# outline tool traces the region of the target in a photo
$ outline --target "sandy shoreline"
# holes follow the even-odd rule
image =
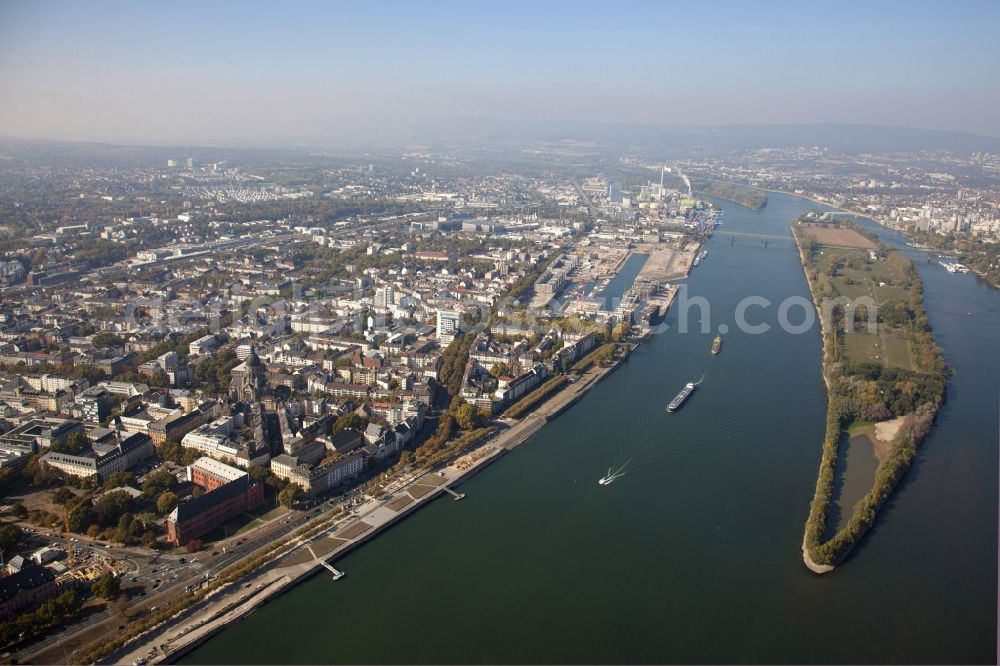
[[[880,422],[874,424],[876,438],[885,443],[890,443],[896,436],[906,417],[899,417],[897,418]]]

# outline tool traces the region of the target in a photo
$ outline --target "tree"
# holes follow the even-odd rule
[[[91,584],[91,592],[97,596],[106,599],[112,599],[118,596],[121,590],[120,581],[117,577],[109,573],[106,573]]]
[[[3,523],[0,527],[0,550],[5,552],[16,549],[21,544],[23,537],[23,531],[17,525]]]
[[[188,553],[194,553],[198,551],[202,548],[202,541],[198,539],[193,539],[187,543],[186,548]]]
[[[259,483],[266,483],[272,474],[270,469],[257,465],[253,465],[248,468],[248,475],[255,481]]]
[[[596,363],[605,364],[610,362],[613,357],[613,344],[606,344],[594,352],[594,359]]]
[[[120,471],[111,474],[105,484],[105,488],[116,488],[130,486],[134,483],[135,479],[134,474],[128,471]]]
[[[63,479],[61,474],[42,460],[41,454],[35,454],[30,457],[24,468],[24,476],[31,481],[31,484],[37,486],[44,486],[56,483],[60,483]]]
[[[156,534],[150,530],[146,530],[141,536],[141,543],[144,547],[152,549],[158,546],[157,541]]]
[[[131,508],[132,500],[131,496],[125,491],[114,491],[105,494],[100,497],[94,505],[94,511],[100,524],[105,525],[114,525]]]
[[[65,487],[58,487],[52,494],[52,501],[57,504],[64,506],[75,500],[76,496],[72,491]]]
[[[28,512],[24,504],[20,502],[16,502],[12,507],[11,511],[15,517],[19,519],[23,519],[27,517]]]
[[[50,447],[50,451],[72,454],[79,454],[89,448],[89,441],[84,433],[80,431],[75,431],[63,442],[54,442]]]
[[[464,401],[454,413],[455,419],[461,429],[466,430],[470,430],[476,428],[479,424],[480,415],[477,409],[472,405]]]
[[[183,448],[179,442],[173,441],[162,443],[157,449],[157,453],[165,460],[177,463],[181,461],[183,450]]]
[[[82,533],[93,523],[97,520],[95,513],[91,508],[88,503],[85,503],[71,512],[68,517],[68,526],[70,531],[77,533]],[[56,522],[57,526],[61,521],[57,519]]]
[[[118,519],[118,524],[113,534],[114,541],[124,544],[129,544],[136,540],[142,530],[142,526],[140,522],[134,519],[133,515],[129,513],[125,513]]]
[[[171,512],[178,504],[178,498],[176,494],[167,490],[158,496],[156,503],[157,512],[162,515],[165,515]]]
[[[0,491],[4,491],[12,489],[18,485],[22,481],[22,477],[18,469],[11,467],[5,467],[0,470]]]
[[[489,372],[493,377],[498,378],[502,376],[511,376],[511,369],[506,363],[500,362],[495,364],[490,368]]]
[[[335,433],[348,428],[359,430],[362,430],[368,425],[364,418],[354,412],[349,412],[349,413],[342,415],[335,421],[333,429]]]
[[[287,508],[291,508],[302,493],[301,488],[296,484],[290,482],[278,495],[278,500],[280,505]]]
[[[198,459],[203,455],[199,450],[192,448],[185,448],[181,456],[181,463],[186,466],[193,464]]]
[[[173,474],[166,471],[159,471],[147,476],[143,482],[142,487],[143,497],[150,498],[158,496],[170,489],[176,484],[176,479]]]
[[[98,348],[115,347],[120,347],[124,346],[124,341],[118,336],[112,333],[107,332],[103,332],[95,335],[92,341],[93,345]]]

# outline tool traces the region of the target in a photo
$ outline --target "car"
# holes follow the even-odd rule
[[[187,561],[185,557],[181,557],[179,560],[180,563],[183,564],[187,563]]]
[[[132,576],[134,577],[131,577],[131,582],[138,582],[139,580],[140,579],[136,576]]]

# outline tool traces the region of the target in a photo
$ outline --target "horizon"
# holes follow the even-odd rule
[[[686,6],[639,3],[612,11],[597,4],[470,8],[459,5],[351,7],[305,3],[283,8],[262,3],[183,5],[182,10],[114,2],[85,7],[63,2],[9,3],[0,6],[0,91],[7,103],[0,109],[0,135],[22,138],[123,144],[276,146],[408,142],[418,126],[456,122],[603,124],[660,128],[783,125],[864,125],[957,132],[1000,138],[1000,121],[992,111],[1000,104],[1000,87],[989,84],[1000,63],[990,37],[1000,21],[1000,6],[984,2],[957,3],[942,9],[930,3],[893,3],[873,9],[857,3],[820,8],[777,2],[751,7],[725,1],[691,12]]]
[[[624,130],[639,129],[663,132],[680,132],[781,129],[805,130],[827,128],[842,128],[858,130],[883,130],[912,132],[977,139],[1000,140],[1000,136],[955,130],[921,127],[843,122],[686,124],[624,123],[609,121],[517,120],[480,117],[454,117],[424,123],[424,127],[452,123],[476,124],[481,127],[491,124],[500,125],[519,125],[522,131],[531,126],[569,124],[579,140],[593,140],[587,132],[599,128]],[[254,143],[248,140],[183,142],[167,140],[131,140],[76,138],[72,139],[47,136],[35,136],[10,134],[0,131],[0,141],[86,145],[142,149],[213,149],[305,152],[336,149],[354,150],[418,148],[431,141],[429,135],[415,136],[412,132],[421,131],[414,128],[407,138],[389,142],[363,141],[352,143],[348,141],[293,139]],[[524,135],[506,134],[503,138],[530,140]],[[553,136],[539,140],[556,140]],[[463,134],[455,138],[468,139]]]

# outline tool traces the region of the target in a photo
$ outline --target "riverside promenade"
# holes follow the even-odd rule
[[[201,605],[181,613],[104,658],[100,663],[170,663],[186,654],[233,622],[239,620],[298,583],[318,573],[327,573],[325,562],[345,554],[443,494],[527,440],[546,424],[571,406],[628,358],[627,354],[608,367],[594,366],[522,419],[502,419],[497,422],[495,432],[480,445],[464,454],[460,459],[464,464],[458,467],[455,460],[440,469],[419,471],[395,480],[388,485],[382,497],[369,500],[339,517],[310,537],[296,540],[275,556],[275,560],[222,589]]]

